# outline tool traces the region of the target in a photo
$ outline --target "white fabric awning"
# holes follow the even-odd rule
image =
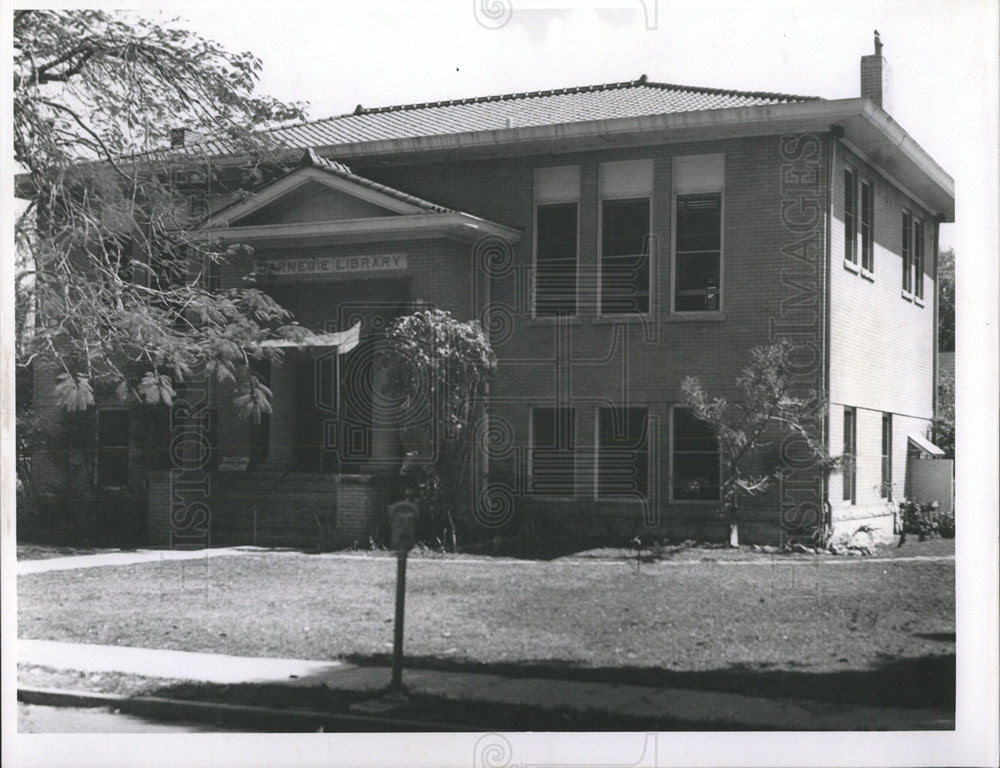
[[[910,442],[922,451],[932,456],[945,456],[945,451],[918,433],[910,433],[907,437]]]
[[[272,348],[298,348],[321,347],[337,347],[340,354],[347,353],[359,344],[361,324],[360,321],[346,331],[322,334],[316,334],[300,339],[273,339],[262,342],[260,346]]]

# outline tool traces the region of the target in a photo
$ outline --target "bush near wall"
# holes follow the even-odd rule
[[[922,542],[934,536],[940,536],[944,538],[955,538],[955,517],[954,512],[948,512],[940,509],[938,502],[922,503],[911,500],[903,500],[898,504],[902,523],[903,538],[907,534],[916,534]]]

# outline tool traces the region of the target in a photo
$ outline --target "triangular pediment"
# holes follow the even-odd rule
[[[263,188],[247,199],[231,205],[212,215],[201,226],[205,229],[250,227],[358,220],[446,212],[445,208],[354,174],[343,164],[322,160],[309,151],[299,167]]]
[[[302,183],[278,197],[230,221],[230,225],[234,227],[279,224],[287,224],[372,218],[401,215],[401,211],[389,209],[385,205],[357,194],[352,194],[353,190],[333,188],[329,185],[314,179],[304,179]]]

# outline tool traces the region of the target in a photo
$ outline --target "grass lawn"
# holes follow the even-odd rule
[[[778,557],[768,564],[726,561],[657,562],[641,566],[614,560],[513,561],[484,558],[410,558],[407,578],[406,653],[414,664],[574,671],[626,681],[732,688],[748,690],[775,680],[811,680],[817,689],[830,685],[867,687],[877,702],[879,685],[910,676],[917,687],[913,704],[946,703],[953,696],[954,612],[954,562],[814,556],[793,561]],[[93,568],[21,576],[18,580],[19,637],[262,656],[385,662],[391,651],[395,561],[388,557],[255,553],[207,560]],[[951,692],[932,693],[938,681],[946,685],[950,668]],[[922,546],[913,546],[908,554],[926,554]]]

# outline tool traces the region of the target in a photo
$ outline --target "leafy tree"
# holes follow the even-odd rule
[[[817,468],[827,473],[843,463],[843,457],[830,457],[824,445],[815,437],[815,427],[821,423],[826,410],[826,401],[818,396],[799,397],[794,395],[790,364],[795,348],[787,339],[772,344],[754,347],[751,351],[751,361],[736,380],[739,397],[734,403],[722,398],[710,398],[697,377],[684,377],[681,387],[683,404],[711,428],[717,437],[723,477],[721,492],[722,512],[730,524],[730,545],[739,546],[740,500],[762,495],[785,470],[773,454],[767,462],[766,449],[787,436],[798,437]]]
[[[31,201],[15,227],[20,263],[17,363],[22,370],[37,364],[54,370],[58,403],[68,412],[87,410],[104,391],[132,402],[171,405],[177,386],[203,371],[236,387],[245,414],[257,419],[270,409],[268,388],[253,374],[253,360],[280,352],[258,346],[267,337],[302,333],[285,310],[254,286],[219,291],[207,278],[223,262],[249,258],[250,249],[236,246],[223,249],[196,236],[187,196],[222,194],[233,200],[280,168],[261,128],[275,121],[303,116],[302,107],[253,94],[262,63],[250,53],[233,53],[171,22],[160,24],[134,15],[88,10],[14,12],[13,139],[16,162],[27,172],[19,178],[19,195]],[[169,152],[170,127],[179,125],[219,140]],[[220,154],[243,159],[224,167],[213,160]]]
[[[938,415],[933,427],[933,441],[950,456],[954,457],[955,445],[955,384],[954,377],[950,372],[940,371],[937,385],[938,407]]]
[[[468,508],[470,463],[476,426],[485,414],[489,383],[498,363],[479,321],[460,322],[443,310],[427,309],[399,318],[390,327],[387,334],[393,354],[387,389],[397,406],[402,422],[401,434],[406,457],[403,468],[404,482],[421,510],[422,535],[457,546],[456,516],[459,510]]]
[[[939,252],[937,274],[937,284],[939,308],[938,327],[938,351],[943,352],[955,352],[955,254],[952,248]]]

